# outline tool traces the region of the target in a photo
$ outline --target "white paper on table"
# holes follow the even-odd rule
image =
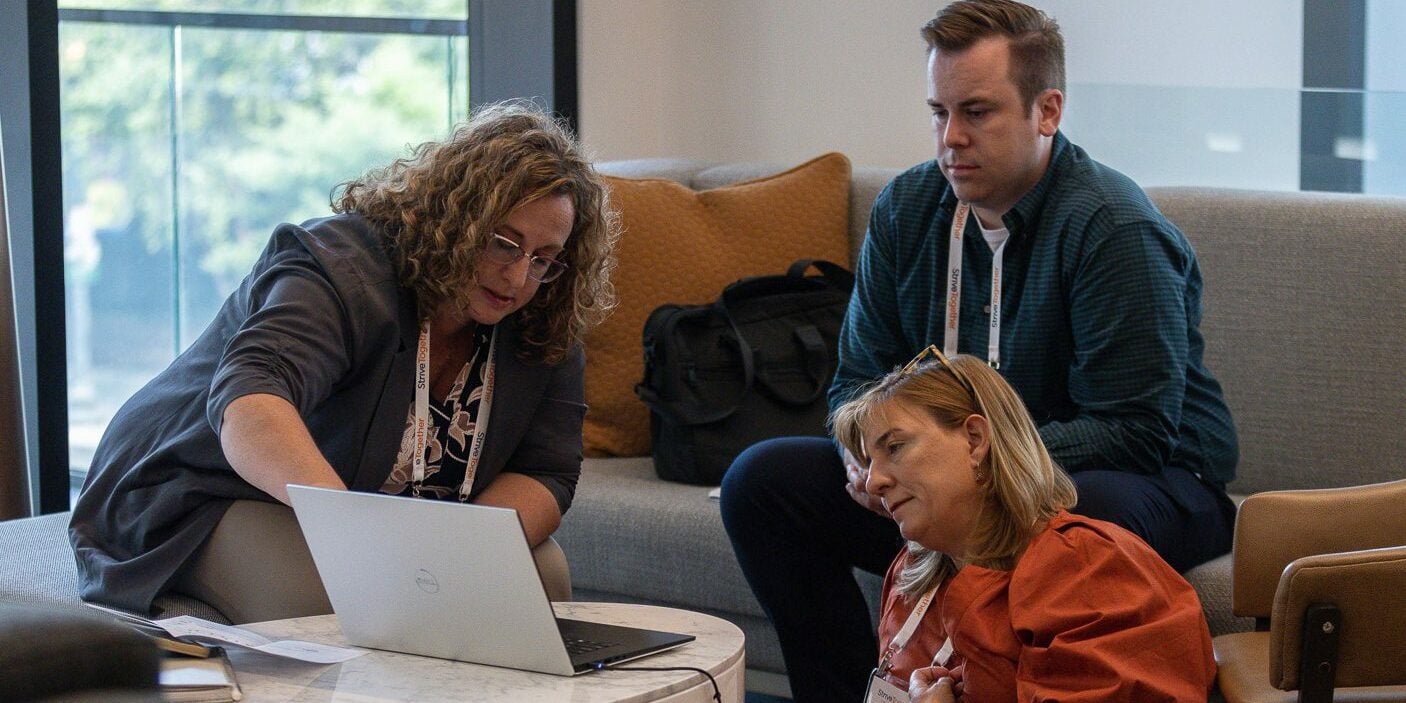
[[[279,656],[293,658],[310,662],[326,664],[339,663],[364,655],[368,651],[296,640],[281,640],[253,648],[259,651]]]
[[[248,648],[254,648],[271,643],[269,639],[247,630],[217,623],[187,615],[173,617],[158,620],[154,623],[175,637],[183,636],[216,641]]]
[[[324,664],[343,662],[364,655],[367,651],[296,640],[274,641],[247,630],[186,615],[154,621],[156,625],[177,637],[184,636],[239,646],[277,656]]]

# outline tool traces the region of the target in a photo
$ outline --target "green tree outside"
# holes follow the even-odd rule
[[[418,143],[441,138],[468,113],[466,37],[148,26],[105,22],[60,22],[60,61],[66,227],[66,255],[73,460],[76,467],[86,467],[88,453],[118,405],[197,336],[249,269],[276,225],[329,214],[329,194],[338,184],[410,151]],[[258,13],[463,19],[466,5],[462,0],[417,1],[271,0],[232,1],[108,0],[60,3],[66,8]]]

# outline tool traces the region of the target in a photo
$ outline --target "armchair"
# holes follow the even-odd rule
[[[1232,607],[1236,616],[1256,618],[1256,631],[1215,637],[1220,691],[1228,703],[1351,701],[1406,701],[1406,510],[1406,479],[1393,482],[1337,489],[1274,491],[1252,495],[1243,502],[1237,519],[1233,555]]]

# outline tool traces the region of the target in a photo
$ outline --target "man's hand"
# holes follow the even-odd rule
[[[950,670],[940,666],[932,666],[914,670],[910,676],[908,693],[912,703],[956,703],[962,692],[961,675],[961,666],[954,670]]]
[[[885,518],[891,518],[881,499],[868,493],[865,486],[868,478],[868,470],[859,463],[847,449],[841,448],[842,459],[845,466],[847,479],[846,490],[855,501],[867,509]]]

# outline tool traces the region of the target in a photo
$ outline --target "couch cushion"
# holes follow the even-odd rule
[[[1232,558],[1229,553],[1186,571],[1183,575],[1196,591],[1201,602],[1212,636],[1252,630],[1254,626],[1254,619],[1245,617],[1237,617],[1233,614],[1231,593],[1232,583]]]
[[[718,501],[708,498],[709,488],[661,481],[656,477],[650,457],[585,460],[576,499],[556,535],[571,564],[573,586],[577,589],[614,593],[633,598],[764,617],[740,571],[720,519]]]
[[[46,605],[77,605],[82,602],[78,595],[76,562],[66,534],[70,513],[65,512],[36,517],[0,522],[0,553],[6,556],[0,560],[0,602]],[[156,599],[154,613],[161,617],[187,614],[221,623],[229,623],[223,615],[203,602],[179,595],[165,595]]]
[[[76,565],[72,549],[67,538],[68,513],[58,513],[39,517],[13,520],[0,523],[0,553],[7,555],[0,562],[0,602],[42,605],[78,604]]]
[[[857,260],[859,248],[863,240],[874,201],[883,188],[900,173],[900,169],[870,167],[857,167],[852,169],[850,184],[849,242],[851,261]],[[700,168],[683,182],[698,190],[720,187],[743,181],[759,178],[779,171],[783,168],[772,164],[743,163],[717,165]],[[682,173],[684,169],[694,167],[696,162],[673,164],[673,172]],[[650,166],[662,169],[668,161]],[[634,164],[634,162],[619,162],[623,164]]]
[[[639,159],[604,162],[597,164],[597,169],[604,175],[622,178],[645,179],[666,179],[685,184],[690,184],[695,174],[713,165],[709,162],[692,159],[678,158],[645,158]],[[784,170],[779,168],[774,171]]]
[[[677,158],[651,158],[602,162],[596,165],[602,174],[630,178],[663,178],[677,181],[698,190],[759,178],[785,170],[785,165],[769,164],[729,164],[720,166],[698,160]],[[857,260],[858,251],[863,239],[874,200],[885,186],[901,173],[903,169],[859,166],[851,169],[849,231],[851,261]]]
[[[647,314],[664,303],[702,303],[714,300],[723,287],[741,277],[780,273],[796,258],[822,258],[848,265],[850,164],[842,154],[828,154],[779,174],[739,184],[697,192],[672,180],[608,178],[615,203],[621,213],[624,232],[617,249],[620,265],[613,277],[621,303],[611,316],[587,337],[586,395],[590,408],[585,423],[585,448],[590,455],[639,456],[650,453],[647,408],[633,395],[633,387],[643,376],[641,333]]]
[[[1274,489],[1338,487],[1400,479],[1401,456],[1406,453],[1406,299],[1401,283],[1406,280],[1402,224],[1406,219],[1406,199],[1328,193],[1280,193],[1204,188],[1148,188],[1148,194],[1196,247],[1205,280],[1203,331],[1207,365],[1221,382],[1238,430],[1241,459],[1232,489],[1242,494]]]

